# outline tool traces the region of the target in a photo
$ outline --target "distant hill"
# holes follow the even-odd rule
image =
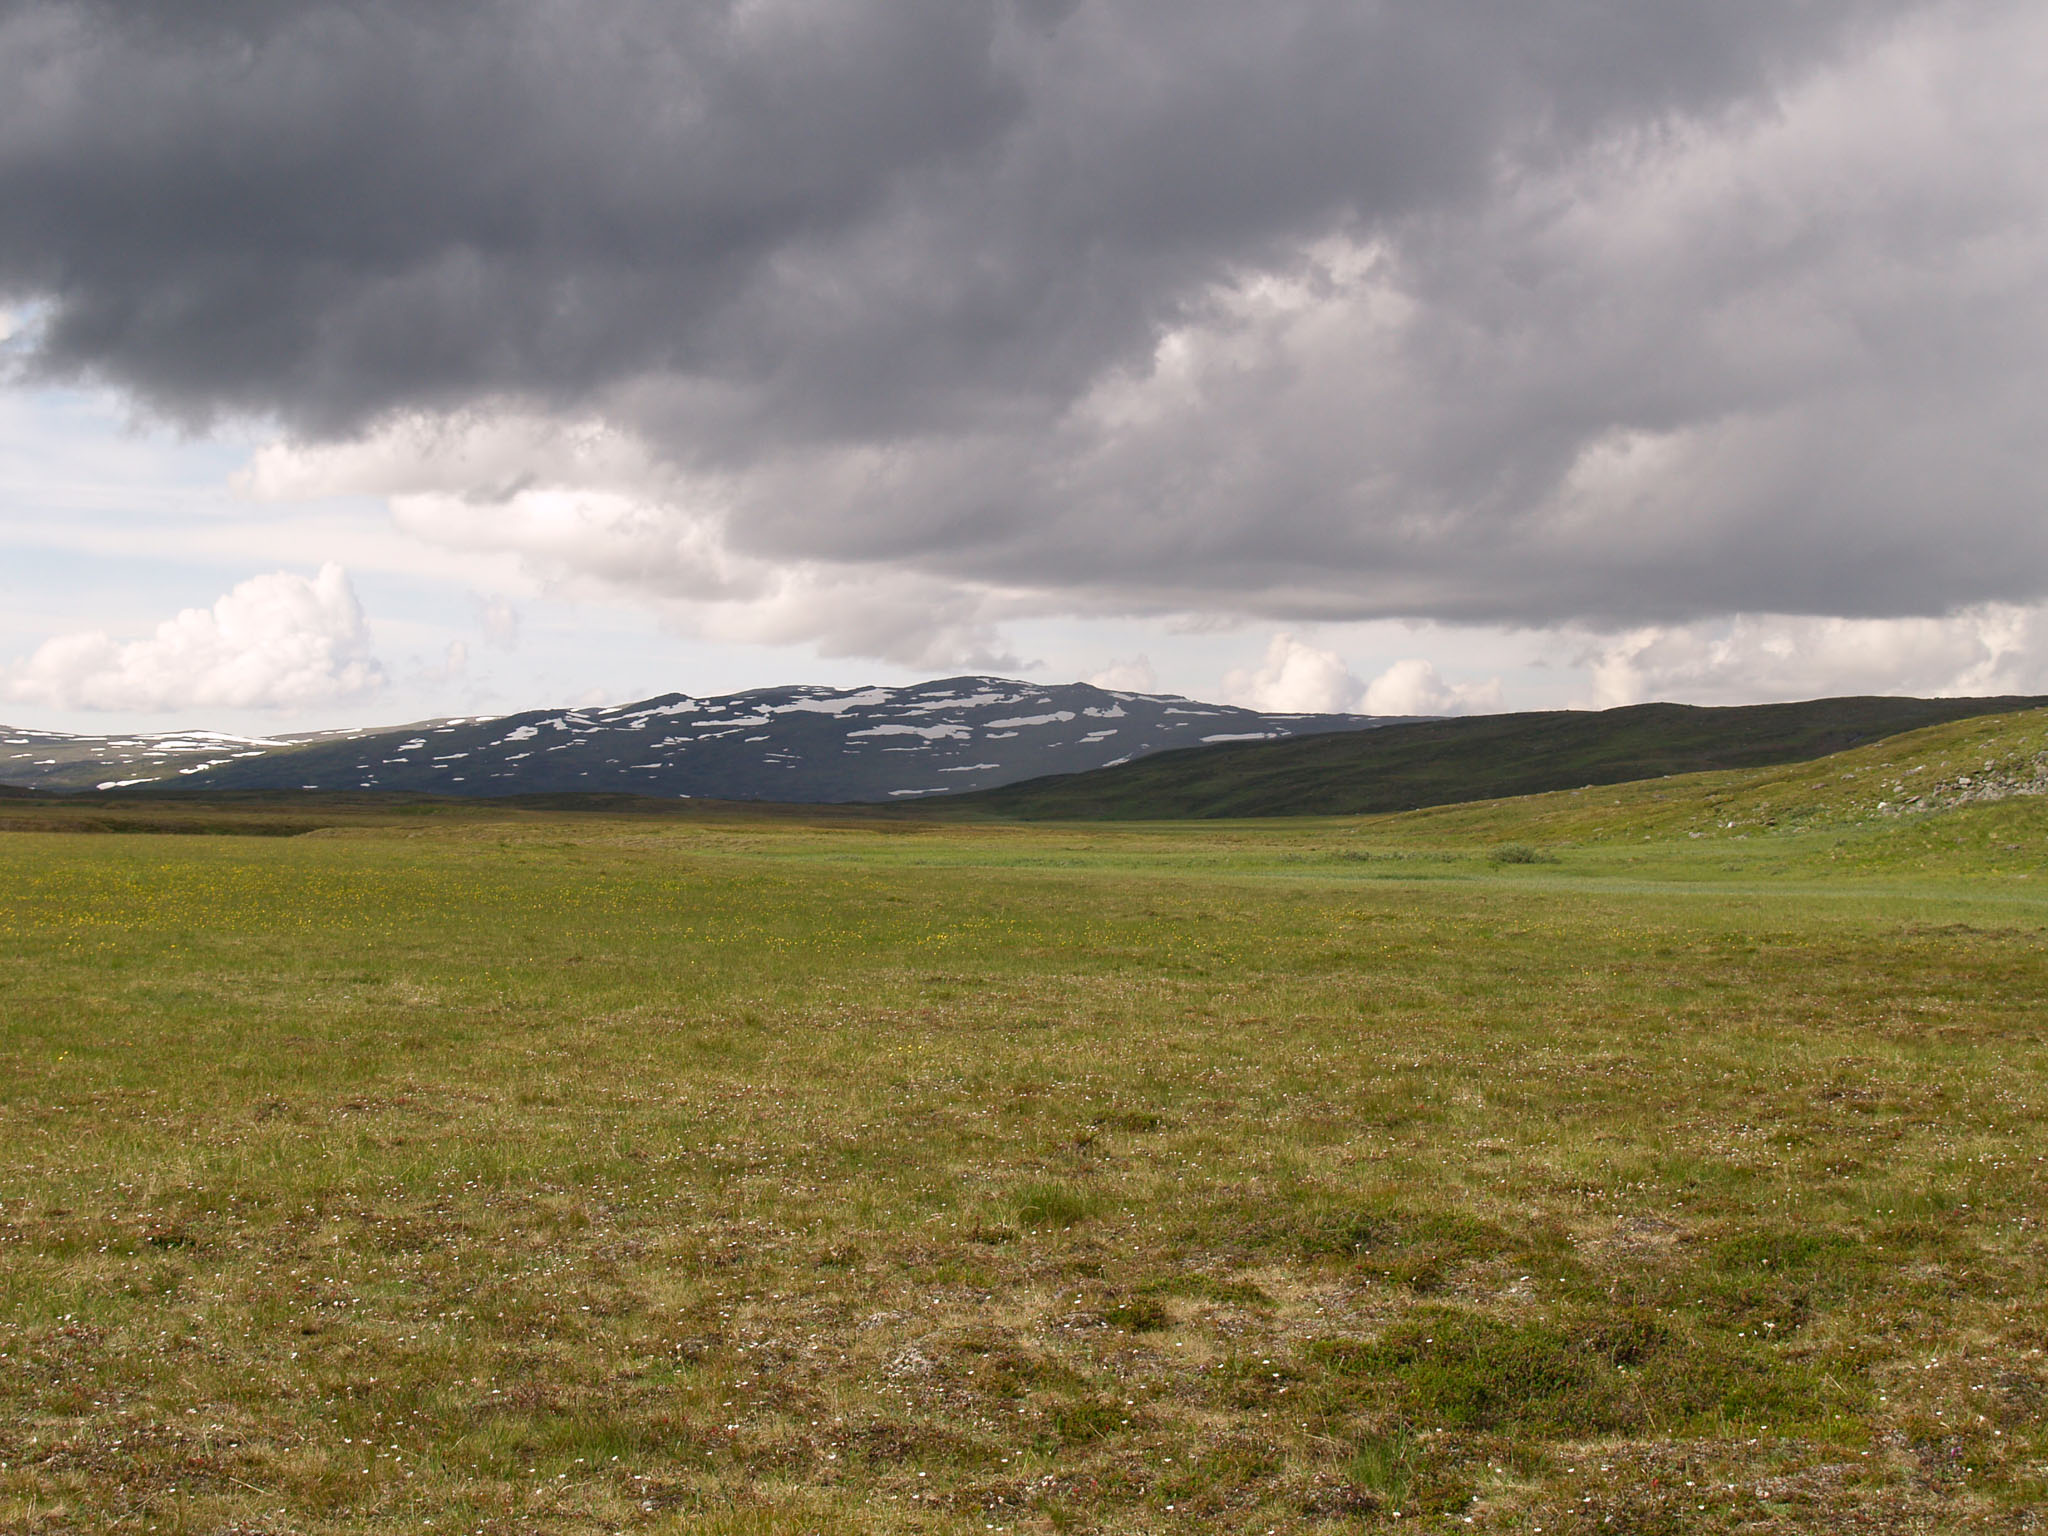
[[[543,710],[286,738],[242,738],[206,732],[96,737],[0,728],[0,784],[63,790],[365,790],[471,796],[592,793],[806,803],[907,801],[1128,761],[1167,747],[1354,731],[1385,723],[1369,716],[1269,714],[1171,696],[1114,692],[1083,684],[1045,687],[1001,678],[964,676],[896,688],[781,687],[707,698],[676,694],[611,707]]]
[[[1819,759],[1436,807],[1351,825],[1372,828],[1375,836],[1431,845],[1566,847],[1702,840],[1721,846],[1745,841],[1761,848],[1780,834],[1823,832],[1830,837],[1829,863],[1839,872],[1890,866],[2008,872],[2037,878],[2042,866],[2041,803],[2048,800],[2048,708],[1977,716],[1905,732]],[[1956,811],[1994,813],[1956,818]]]
[[[1704,771],[1803,762],[1920,727],[2048,705],[2045,698],[1938,699],[1851,697],[1793,703],[1719,708],[1658,703],[1599,711],[1539,712],[1396,724],[1369,732],[1162,752],[1124,765],[1012,784],[948,801],[946,813],[1032,819],[1159,819],[1374,814]]]

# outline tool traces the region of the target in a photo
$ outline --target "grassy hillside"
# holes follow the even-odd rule
[[[2034,707],[2048,699],[1975,699],[1845,698],[1720,709],[1657,703],[1598,712],[1528,713],[1420,723],[1297,741],[1225,745],[1163,753],[1115,768],[1012,785],[948,801],[941,814],[979,814],[1030,819],[1157,819],[1370,814],[1702,771],[1808,760],[1907,730],[1958,718]]]
[[[1364,819],[1096,827],[334,801],[302,836],[4,834],[0,855],[0,1529],[30,1531],[875,1533],[2017,1530],[2048,1498],[2048,1253],[2043,1250],[2048,799],[2024,794],[2048,749],[2048,715],[1948,725],[1810,765]],[[242,801],[208,811],[244,828],[302,815],[303,802]],[[50,810],[9,800],[0,827]]]
[[[1639,842],[1661,846],[1682,838],[1706,858],[1765,857],[1789,868],[1803,860],[1817,869],[1847,860],[1858,869],[1928,870],[1927,856],[1952,847],[1963,853],[1936,863],[1985,873],[2036,868],[2045,850],[2029,836],[2005,839],[1997,828],[2032,826],[2048,793],[2048,709],[1965,719],[1904,734],[1816,761],[1745,771],[1701,774],[1423,810],[1349,825],[1373,830],[1377,839],[1490,846],[1513,840],[1541,847],[1615,850]]]

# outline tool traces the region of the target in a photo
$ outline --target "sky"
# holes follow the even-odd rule
[[[207,726],[255,734],[798,682],[853,685],[977,672],[1187,694],[1274,709],[1418,713],[1784,699],[1859,692],[2048,693],[2048,10],[2035,3],[1899,0],[575,0],[0,0],[0,720],[88,733]]]

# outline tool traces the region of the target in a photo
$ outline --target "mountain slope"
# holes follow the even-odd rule
[[[116,789],[145,784],[191,788],[191,777],[219,764],[266,755],[274,751],[336,739],[350,739],[366,733],[328,732],[277,738],[244,737],[203,730],[107,736],[89,736],[0,726],[0,787],[55,790]]]
[[[85,738],[0,730],[0,781],[45,788],[111,788],[388,790],[474,796],[590,792],[812,803],[916,799],[1113,764],[1167,747],[1362,729],[1382,723],[1374,717],[1274,715],[1173,697],[1112,692],[1082,684],[1049,687],[971,675],[898,688],[775,687],[702,700],[679,694],[608,708],[546,710],[283,740],[257,740],[193,733],[172,737]]]
[[[1396,724],[1366,733],[1166,752],[1103,770],[1013,784],[951,801],[948,813],[1031,819],[1165,819],[1380,813],[1703,771],[1806,761],[1908,730],[1958,719],[2016,711],[2048,703],[2041,698],[1923,699],[1865,697],[1724,708],[1652,704],[1595,712],[1544,712]]]

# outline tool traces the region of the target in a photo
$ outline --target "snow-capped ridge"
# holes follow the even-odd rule
[[[96,738],[0,727],[0,782],[47,788],[129,790],[174,783],[180,788],[350,790],[476,795],[602,791],[659,796],[819,802],[881,801],[958,793],[1050,774],[1087,771],[1169,748],[1366,728],[1382,722],[1359,716],[1279,716],[1172,696],[1109,691],[1086,684],[1042,685],[995,677],[961,676],[901,687],[797,685],[706,697],[679,691],[621,705],[543,709],[278,738],[250,738],[203,731]]]

